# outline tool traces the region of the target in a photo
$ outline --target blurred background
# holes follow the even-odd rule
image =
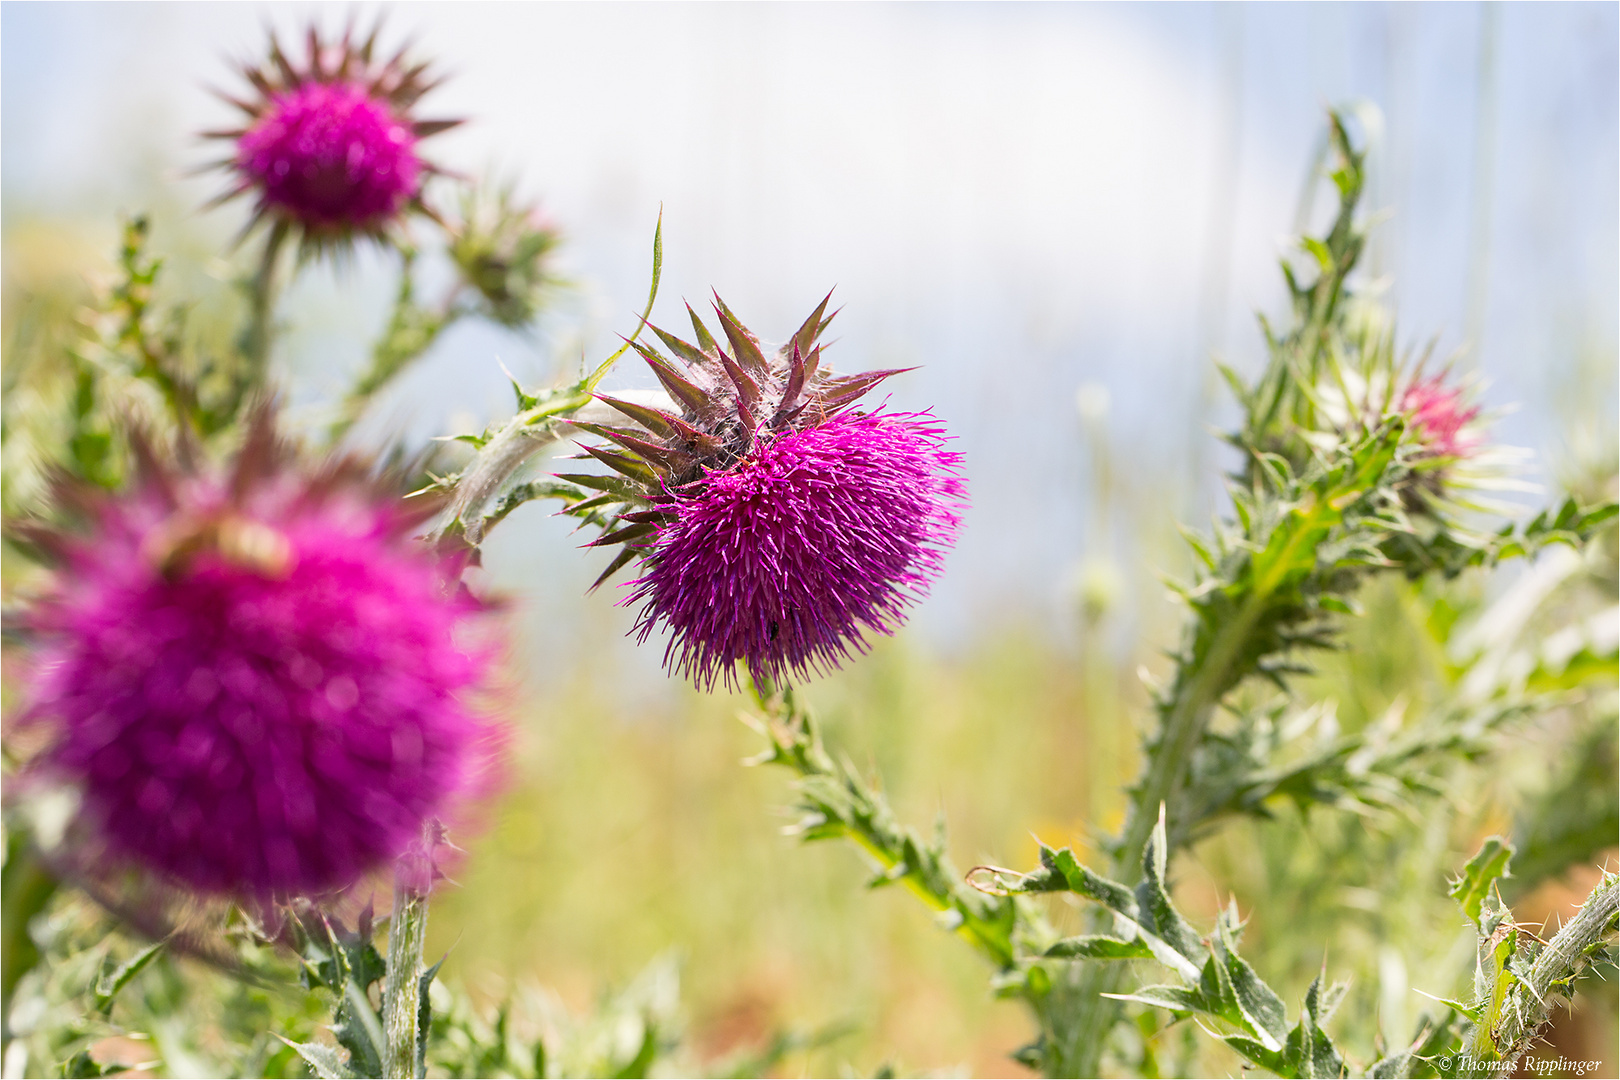
[[[1312,182],[1328,103],[1350,107],[1371,157],[1371,207],[1380,215],[1361,278],[1399,313],[1403,344],[1482,374],[1501,440],[1534,449],[1547,496],[1572,478],[1613,469],[1620,273],[1620,8],[1613,4],[1099,5],[579,5],[29,4],[0,4],[0,181],[8,335],[23,304],[81,304],[110,263],[121,213],[152,212],[156,250],[224,289],[220,251],[246,220],[244,204],[199,214],[221,179],[187,173],[217,155],[194,135],[231,115],[205,88],[237,89],[231,60],[259,58],[267,26],[295,41],[310,19],[331,30],[385,16],[384,43],[408,41],[452,77],[419,111],[471,120],[424,149],[450,170],[508,178],[563,230],[567,291],[527,335],[459,323],[386,398],[360,439],[475,431],[511,410],[502,364],[533,385],[605,356],[645,298],[653,222],[664,212],[665,274],[654,321],[675,329],[713,287],[763,338],[781,340],[836,286],[836,367],[921,367],[889,383],[894,408],[935,410],[965,453],[974,504],[946,573],[904,634],[811,691],[837,742],[882,773],[899,807],[921,827],[944,812],[958,863],[1026,864],[1042,840],[1078,844],[1116,825],[1144,698],[1134,672],[1174,638],[1177,615],[1155,577],[1184,567],[1174,524],[1219,510],[1222,455],[1208,431],[1228,414],[1210,357],[1253,372],[1264,358],[1255,312],[1286,316],[1277,259],[1332,200]],[[798,852],[775,829],[789,794],[781,777],[736,767],[756,747],[729,698],[701,698],[662,675],[659,648],[634,649],[611,588],[583,595],[602,564],[545,505],[529,505],[496,532],[486,555],[489,585],[514,598],[517,765],[433,931],[469,985],[535,977],[581,1005],[667,949],[681,954],[691,1038],[702,1053],[722,1054],[781,1029],[854,1021],[852,1032],[784,1068],[869,1074],[887,1060],[901,1070],[1005,1074],[1027,1028],[1018,1006],[990,1001],[979,962],[936,930],[908,896],[864,896],[856,857],[835,846]],[[278,360],[296,407],[340,394],[387,314],[396,268],[371,251],[340,267],[312,266],[285,298]],[[1235,891],[1246,910],[1268,894],[1267,832],[1256,828],[1186,867],[1190,908]],[[1433,891],[1476,832],[1510,819],[1517,794],[1477,782],[1453,797],[1443,833],[1403,887]],[[1321,881],[1320,933],[1333,932],[1396,879],[1322,841],[1314,862],[1288,870]],[[1371,633],[1365,654],[1322,676],[1386,702],[1424,676],[1422,650],[1377,669],[1401,638]],[[1322,954],[1268,934],[1262,905],[1254,933],[1305,982]],[[1519,769],[1531,789],[1559,766],[1551,751]],[[1389,974],[1390,957],[1349,947],[1350,963]],[[1391,586],[1384,627],[1400,625],[1411,599]],[[1374,978],[1365,1008],[1406,1008]],[[614,384],[651,385],[626,363]]]

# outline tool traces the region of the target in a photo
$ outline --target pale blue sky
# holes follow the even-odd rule
[[[1620,219],[1617,4],[1330,5],[394,5],[387,24],[456,76],[423,104],[425,113],[471,116],[473,125],[428,144],[439,161],[475,173],[491,163],[516,176],[568,233],[567,266],[583,288],[570,310],[595,356],[644,295],[648,239],[661,202],[666,226],[665,321],[713,286],[767,338],[785,336],[830,286],[845,305],[835,357],[842,368],[925,364],[894,386],[895,405],[936,408],[967,452],[976,505],[949,574],[919,620],[952,638],[1018,610],[1061,621],[1063,579],[1082,552],[1087,470],[1072,402],[1081,382],[1109,387],[1117,460],[1138,487],[1184,472],[1210,347],[1251,369],[1261,359],[1250,311],[1281,312],[1276,265],[1327,103],[1365,98],[1381,110],[1384,128],[1374,148],[1374,202],[1392,213],[1373,249],[1410,342],[1460,346],[1468,325],[1470,280],[1484,286],[1478,364],[1491,379],[1490,404],[1523,406],[1501,424],[1506,440],[1560,454],[1560,400],[1584,395],[1613,428]],[[0,186],[8,225],[28,215],[111,217],[147,195],[156,176],[198,202],[213,182],[177,179],[208,154],[188,134],[224,115],[200,88],[232,81],[222,57],[257,54],[263,25],[337,24],[351,9],[300,4],[7,4],[0,7]],[[495,357],[536,378],[545,365],[532,344],[469,328],[452,334],[398,393],[393,412],[424,434],[460,415],[483,419],[506,405]],[[319,329],[287,342],[305,394],[336,386],[380,316],[390,287],[385,266],[365,262],[346,282],[305,287],[291,303]],[[592,571],[559,524],[538,513],[512,521],[491,562],[536,601],[567,609]],[[1601,357],[1598,381],[1571,386],[1581,352]],[[1469,276],[1473,250],[1487,251],[1485,275]],[[239,218],[216,214],[222,236]]]

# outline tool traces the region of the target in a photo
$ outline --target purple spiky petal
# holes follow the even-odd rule
[[[958,454],[947,449],[943,428],[928,414],[863,414],[837,414],[817,426],[761,437],[744,459],[681,490],[662,508],[674,519],[659,527],[646,555],[646,567],[625,603],[641,605],[637,626],[643,640],[661,626],[670,631],[665,663],[704,688],[736,683],[736,664],[778,682],[836,668],[850,653],[865,651],[867,632],[892,633],[941,569],[942,553],[954,541],[965,496]]]
[[[416,135],[390,107],[360,84],[310,82],[272,96],[260,118],[237,141],[237,168],[259,191],[263,205],[288,215],[307,228],[369,230],[396,216],[417,192],[423,167],[416,153]]]
[[[1409,416],[1411,424],[1426,452],[1437,456],[1451,458],[1464,457],[1479,447],[1482,438],[1470,427],[1479,416],[1481,408],[1466,401],[1466,388],[1450,382],[1445,374],[1441,374],[1417,381],[1407,387],[1400,399],[1400,410]]]

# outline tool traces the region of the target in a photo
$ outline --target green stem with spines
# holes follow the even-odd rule
[[[431,490],[449,491],[448,503],[424,537],[434,542],[458,532],[470,548],[479,545],[489,524],[485,515],[510,480],[540,448],[561,436],[561,423],[591,401],[597,386],[630,348],[647,325],[658,292],[663,256],[660,212],[653,243],[653,263],[649,295],[634,331],[614,353],[576,382],[531,396],[518,389],[520,411],[503,425],[481,437],[474,460],[456,476]]]
[[[338,409],[338,414],[328,429],[328,442],[337,443],[361,416],[375,395],[430,349],[445,330],[468,311],[457,302],[466,284],[458,278],[437,308],[426,308],[416,304],[414,272],[416,250],[402,245],[398,250],[401,258],[400,277],[393,308],[383,334],[373,346],[370,362],[348,391]]]
[[[897,823],[883,795],[861,780],[848,765],[838,766],[826,751],[811,714],[797,703],[791,687],[776,688],[767,678],[756,677],[751,684],[757,706],[765,715],[765,723],[756,727],[771,741],[771,748],[753,762],[787,765],[802,781],[830,783],[842,798],[817,797],[813,785],[800,785],[805,809],[815,819],[806,831],[814,839],[841,836],[852,841],[875,861],[883,878],[903,884],[930,908],[955,924],[952,929],[1005,972],[1016,966],[1017,955],[1012,933],[1019,922],[1028,923],[1033,913],[1022,911],[1010,897],[998,903],[969,887],[941,849],[923,844],[912,830]]]
[[[427,918],[429,905],[427,896],[404,882],[396,882],[393,913],[389,925],[387,972],[383,995],[384,1057],[384,1076],[390,1080],[413,1080],[418,1076],[417,1063],[419,1040],[418,1022]]]
[[[276,272],[284,245],[290,234],[290,228],[286,222],[278,219],[270,227],[256,272],[243,284],[249,300],[249,317],[240,339],[239,346],[244,362],[244,368],[234,388],[232,414],[249,393],[263,386],[267,380],[269,356],[273,335],[273,322],[276,287]]]
[[[1500,1077],[1509,1074],[1529,1050],[1536,1036],[1549,1019],[1557,987],[1566,987],[1589,965],[1592,950],[1616,933],[1617,920],[1620,916],[1620,877],[1607,872],[1574,916],[1542,948],[1522,978],[1514,978],[1496,1026],[1484,1021],[1477,1023],[1466,1045],[1465,1057],[1471,1068],[1460,1075],[1479,1077]]]

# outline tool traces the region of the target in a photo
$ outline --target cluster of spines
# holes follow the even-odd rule
[[[559,477],[601,492],[568,508],[571,514],[586,515],[617,504],[626,508],[591,546],[624,546],[592,588],[647,551],[658,528],[674,519],[670,507],[682,490],[748,456],[758,438],[819,426],[852,405],[885,379],[910,369],[886,369],[839,377],[822,368],[822,335],[837,313],[827,314],[830,292],[783,347],[769,357],[757,339],[716,295],[713,306],[730,350],[722,346],[688,304],[696,345],[655,326],[650,327],[674,358],[638,340],[631,342],[680,412],[661,409],[600,393],[597,398],[635,422],[635,428],[578,421],[574,426],[617,444],[618,449],[582,444],[582,450],[624,478],[569,474]]]

